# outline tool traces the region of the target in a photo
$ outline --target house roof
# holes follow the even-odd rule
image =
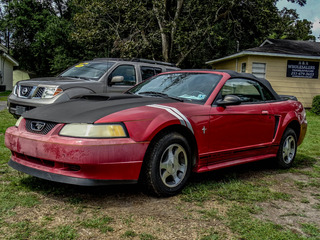
[[[8,61],[14,66],[19,66],[19,64],[13,57],[8,54],[8,49],[6,47],[1,44],[0,45],[0,57],[2,57]]]
[[[267,39],[258,47],[247,49],[241,52],[221,58],[206,62],[206,64],[209,64],[232,59],[240,57],[247,55],[270,56],[283,57],[289,57],[307,59],[320,59],[320,43],[318,42],[305,41],[291,40]]]
[[[247,49],[247,51],[259,52],[272,53],[279,53],[296,55],[313,56],[320,56],[320,43],[318,42],[305,41],[289,40],[267,39],[258,47]]]
[[[14,66],[19,66],[19,63],[11,56],[5,53],[1,53],[3,54],[1,55],[0,56],[6,59]]]

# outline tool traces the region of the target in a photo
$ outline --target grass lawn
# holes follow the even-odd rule
[[[0,101],[7,101],[7,97],[11,94],[11,91],[6,91],[4,92],[0,92]]]
[[[193,176],[182,194],[171,198],[154,198],[147,195],[137,186],[96,187],[90,188],[73,186],[44,181],[18,172],[8,167],[7,163],[10,157],[10,151],[4,147],[4,133],[7,127],[14,125],[16,120],[4,109],[0,115],[0,239],[138,239],[142,240],[163,239],[186,239],[213,240],[236,239],[257,240],[261,239],[288,240],[302,239],[320,240],[320,117],[308,112],[308,131],[304,143],[299,147],[294,167],[288,170],[279,170],[268,160],[253,163]]]

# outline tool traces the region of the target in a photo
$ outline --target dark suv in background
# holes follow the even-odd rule
[[[133,59],[129,60],[108,58],[99,58],[88,61],[84,61],[77,64],[68,69],[56,77],[37,78],[21,81],[16,84],[12,93],[8,98],[8,111],[16,117],[20,116],[24,112],[37,107],[54,103],[65,102],[80,95],[96,93],[113,92],[123,92],[138,83],[150,77],[162,72],[178,70],[174,64],[163,62],[144,59]]]

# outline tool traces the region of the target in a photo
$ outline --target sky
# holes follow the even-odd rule
[[[313,34],[316,38],[317,43],[318,42],[320,41],[319,37],[320,33],[320,0],[307,0],[307,4],[302,7],[298,4],[290,3],[286,0],[280,0],[277,4],[278,9],[280,10],[284,7],[286,7],[289,9],[296,9],[300,19],[307,19],[307,20],[312,22],[313,24],[313,29],[312,27]]]

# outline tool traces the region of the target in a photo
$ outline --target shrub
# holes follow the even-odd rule
[[[318,95],[313,98],[311,112],[316,113],[314,114],[320,115],[320,95]]]

